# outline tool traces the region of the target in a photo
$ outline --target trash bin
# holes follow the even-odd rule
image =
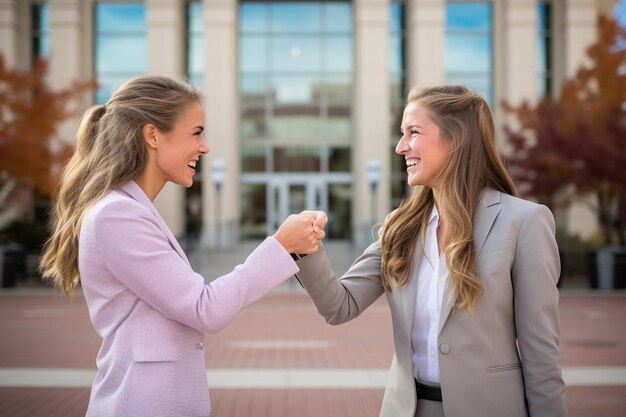
[[[626,288],[626,249],[619,246],[604,246],[589,252],[587,256],[591,288],[606,290],[610,290],[620,288]]]
[[[8,244],[0,245],[0,287],[5,288],[12,288],[16,287],[18,280],[24,276],[26,268],[25,256],[25,252],[22,246],[14,243],[10,243]]]

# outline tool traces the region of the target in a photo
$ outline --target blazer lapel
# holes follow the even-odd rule
[[[156,209],[151,201],[139,186],[132,180],[120,187],[120,188],[132,198],[144,205],[148,209],[150,210],[157,220],[157,225],[166,235],[170,244],[176,251],[182,259],[189,264],[188,258],[171,232],[169,228]]]
[[[407,324],[407,330],[410,338],[415,314],[415,311],[417,292],[416,293],[419,267],[423,253],[420,242],[416,242],[413,258],[413,267],[411,276],[406,286],[402,288],[401,296],[401,300],[405,315],[405,321]]]
[[[476,255],[479,253],[493,224],[501,209],[500,202],[501,197],[499,192],[488,187],[484,192],[478,205],[477,211],[474,218],[474,227],[473,238],[475,247]],[[439,332],[440,334],[446,322],[450,315],[456,300],[450,297],[453,289],[451,280],[448,279],[445,286],[439,324]]]

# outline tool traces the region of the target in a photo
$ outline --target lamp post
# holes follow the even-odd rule
[[[222,221],[221,210],[221,203],[220,198],[221,188],[224,182],[225,178],[225,162],[219,159],[214,159],[211,164],[211,168],[212,176],[215,188],[215,201],[216,235],[216,247],[221,247],[221,225]]]
[[[376,205],[376,196],[377,186],[379,182],[380,178],[380,161],[377,159],[370,159],[367,164],[367,178],[370,186],[371,194],[371,220],[372,226],[376,221],[377,214]]]

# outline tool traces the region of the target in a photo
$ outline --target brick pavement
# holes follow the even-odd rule
[[[370,369],[374,371],[388,368],[393,351],[389,312],[384,298],[380,299],[357,320],[338,327],[326,326],[305,294],[289,290],[276,291],[243,311],[221,333],[207,336],[206,355],[210,385],[215,386],[211,380],[211,369],[230,370],[304,369],[327,370]],[[0,368],[38,368],[93,369],[99,341],[90,324],[83,298],[79,294],[71,303],[47,289],[0,291]],[[213,417],[377,417],[383,389],[327,389],[321,388],[211,388]],[[561,341],[564,367],[606,366],[626,366],[626,329],[622,323],[626,313],[626,292],[605,294],[580,290],[562,290],[561,305],[562,332]],[[71,417],[84,415],[89,395],[89,388],[1,387],[0,392],[0,417]],[[626,417],[626,385],[613,386],[572,386],[567,389],[570,417]]]

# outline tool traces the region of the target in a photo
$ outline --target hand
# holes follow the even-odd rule
[[[327,221],[327,217],[325,213],[321,211],[304,211],[298,214],[290,215],[280,227],[273,237],[290,253],[307,254],[313,253],[318,250],[321,241],[325,235],[324,228]]]

